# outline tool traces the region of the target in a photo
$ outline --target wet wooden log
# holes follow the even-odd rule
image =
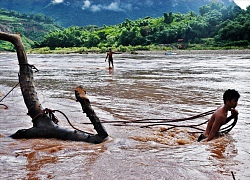
[[[90,102],[86,96],[85,91],[82,87],[77,87],[75,91],[76,99],[81,104],[84,114],[85,112],[94,126],[94,127],[98,134],[93,134],[82,132],[75,130],[69,130],[58,126],[51,117],[44,113],[44,109],[40,103],[35,89],[32,66],[28,62],[24,47],[22,43],[20,35],[16,34],[11,34],[0,32],[0,40],[4,40],[10,42],[15,46],[20,67],[19,72],[19,80],[20,86],[24,101],[28,110],[28,115],[32,118],[33,126],[32,128],[19,130],[10,137],[18,139],[23,138],[55,138],[63,140],[81,141],[93,143],[100,143],[104,141],[108,136],[108,135],[95,113],[90,104]]]

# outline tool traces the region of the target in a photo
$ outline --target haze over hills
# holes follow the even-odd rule
[[[41,0],[0,0],[0,8],[4,8],[8,10],[13,10],[17,11],[21,13],[32,14],[43,14],[52,17],[55,21],[57,23],[65,27],[73,26],[77,26],[96,25],[98,26],[119,24],[127,19],[135,20],[139,18],[143,18],[148,16],[153,17],[162,17],[164,12],[182,13],[186,13],[190,11],[199,12],[199,7],[206,5],[215,0],[106,0],[105,1],[101,0]],[[231,5],[235,6],[236,5],[233,0],[216,0],[216,1],[224,3],[227,6]]]

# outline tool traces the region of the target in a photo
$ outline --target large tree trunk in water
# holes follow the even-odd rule
[[[55,138],[63,140],[83,141],[93,143],[100,143],[104,141],[108,136],[106,131],[100,122],[94,111],[91,106],[89,101],[85,94],[85,90],[81,87],[77,87],[75,91],[75,95],[77,100],[81,104],[84,114],[85,112],[94,126],[94,127],[98,134],[91,134],[75,130],[70,130],[59,127],[50,116],[47,115],[41,105],[38,98],[35,88],[34,83],[32,66],[28,64],[27,57],[20,36],[16,34],[8,34],[0,31],[0,40],[10,41],[16,48],[20,69],[19,76],[19,81],[24,101],[28,110],[28,114],[32,119],[33,127],[29,129],[18,130],[15,134],[11,135],[12,138],[20,139],[21,138]]]

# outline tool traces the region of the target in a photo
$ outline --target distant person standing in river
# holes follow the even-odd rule
[[[113,54],[118,54],[115,52],[113,52],[111,48],[110,48],[108,52],[107,53],[107,57],[106,55],[105,61],[105,63],[108,57],[109,68],[111,68],[110,64],[112,64],[112,69],[114,67],[113,62]]]
[[[199,136],[198,141],[198,142],[203,141],[208,141],[212,140],[216,137],[219,136],[219,131],[221,126],[227,123],[232,119],[238,116],[238,112],[235,108],[237,105],[239,97],[240,99],[240,95],[236,90],[232,89],[229,89],[224,92],[223,97],[224,105],[218,108],[213,114],[209,120],[206,128],[205,132]],[[227,118],[228,111],[231,111],[231,116],[230,116]]]

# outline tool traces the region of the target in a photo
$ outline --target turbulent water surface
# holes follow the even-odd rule
[[[168,126],[164,125],[147,128],[141,128],[142,124],[128,124],[124,127],[106,123],[104,125],[110,136],[103,144],[91,144],[83,142],[75,142],[52,139],[27,139],[15,140],[8,137],[18,130],[28,128],[32,126],[31,118],[27,115],[27,111],[18,85],[1,103],[7,105],[7,110],[0,104],[0,161],[1,179],[154,179],[234,179],[250,179],[249,114],[250,100],[250,54],[246,53],[235,54],[231,51],[220,53],[198,53],[188,52],[175,55],[166,55],[162,53],[116,54],[114,56],[115,69],[108,69],[105,61],[105,54],[28,55],[28,62],[40,70],[34,74],[35,84],[39,99],[43,107],[64,112],[73,124],[78,128],[95,134],[92,125],[83,124],[90,121],[82,112],[80,104],[75,101],[74,90],[78,85],[83,85],[95,111],[101,121],[130,121],[148,118],[155,119],[173,119],[189,117],[212,110],[222,104],[222,93],[229,88],[238,90],[241,95],[237,108],[240,114],[237,124],[230,133],[208,143],[200,143],[196,142],[199,133],[189,133],[197,130],[186,128],[175,128],[167,131]],[[9,54],[1,53],[0,58],[0,100],[18,83],[18,73],[19,69],[16,54]],[[206,121],[210,115],[190,121],[179,122],[175,125],[185,125],[196,124]],[[55,114],[59,119],[59,125],[66,128],[72,129],[62,115]],[[203,130],[206,125],[202,125]]]

